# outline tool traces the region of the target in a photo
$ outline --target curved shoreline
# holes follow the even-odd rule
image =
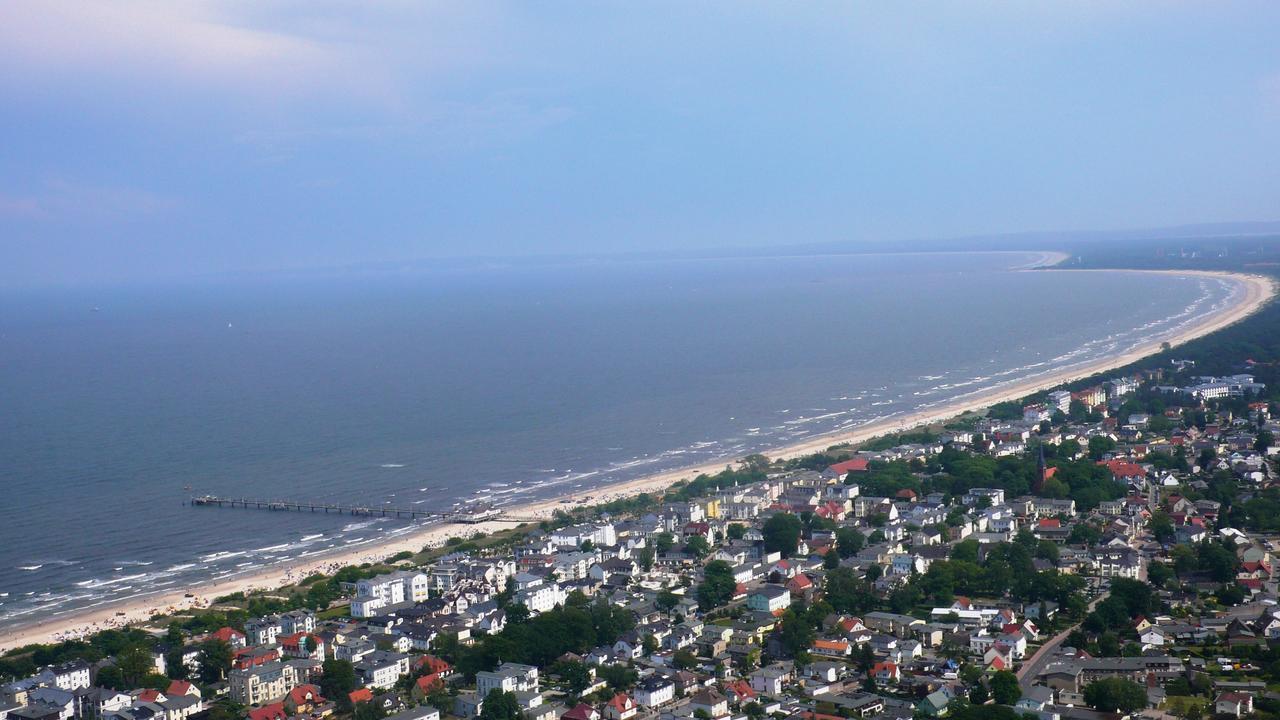
[[[371,545],[266,568],[254,573],[100,606],[32,624],[21,625],[0,634],[0,652],[32,643],[46,643],[147,620],[152,615],[208,606],[216,596],[256,590],[273,590],[318,572],[329,573],[344,565],[379,561],[405,550],[416,552],[426,546],[443,544],[447,538],[510,529],[511,523],[490,522],[467,526],[434,524]],[[1210,271],[1092,270],[1055,270],[1051,267],[1067,258],[1065,253],[1046,251],[1041,258],[1020,270],[1067,272],[1155,272],[1172,275],[1213,277],[1239,283],[1244,290],[1238,302],[1169,337],[1147,342],[1123,353],[975,391],[933,407],[866,424],[851,430],[825,434],[763,452],[772,459],[786,459],[818,452],[836,444],[862,442],[873,437],[933,423],[1129,364],[1159,351],[1163,342],[1176,346],[1238,322],[1259,309],[1276,294],[1275,282],[1269,277],[1239,273]],[[730,457],[591,489],[597,500],[604,502],[641,493],[666,491],[674,482],[702,473],[718,471],[737,458]],[[509,509],[522,515],[548,517],[568,498],[583,494],[579,491]]]

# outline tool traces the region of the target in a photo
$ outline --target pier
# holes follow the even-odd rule
[[[194,507],[217,507],[263,509],[272,511],[319,512],[371,517],[391,517],[413,519],[432,519],[447,522],[473,524],[490,521],[522,523],[539,522],[545,518],[513,515],[497,508],[480,506],[444,511],[399,507],[387,505],[377,506],[275,499],[237,498],[204,495],[191,498],[189,502]]]

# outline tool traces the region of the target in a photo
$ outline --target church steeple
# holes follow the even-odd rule
[[[1043,442],[1037,444],[1038,450],[1038,457],[1036,478],[1033,487],[1033,492],[1037,494],[1043,490],[1044,485],[1050,474],[1046,464],[1044,453]]]

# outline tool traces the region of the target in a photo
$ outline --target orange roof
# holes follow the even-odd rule
[[[838,651],[842,652],[848,650],[849,646],[848,642],[818,639],[814,641],[812,647],[818,649]]]
[[[421,656],[418,662],[418,667],[426,667],[433,673],[448,673],[452,668],[448,662],[438,657],[428,654]]]
[[[733,682],[729,682],[724,685],[725,689],[732,692],[741,698],[752,698],[756,696],[756,692],[751,688],[749,682],[742,680],[738,680]]]
[[[245,637],[244,634],[230,627],[223,627],[211,633],[211,637],[225,642],[229,642],[234,638],[238,637],[242,639]]]
[[[1145,477],[1147,473],[1142,467],[1136,464],[1120,460],[1111,460],[1109,461],[1101,461],[1097,464],[1107,467],[1116,478],[1127,477]]]
[[[170,684],[165,694],[167,695],[178,696],[187,695],[194,686],[189,682],[181,680],[173,680]]]
[[[367,702],[373,700],[373,692],[368,688],[360,688],[349,693],[348,697],[352,703]]]
[[[837,474],[843,474],[849,472],[858,472],[867,471],[869,467],[869,460],[865,458],[852,458],[852,459],[831,465],[828,470]]]
[[[295,686],[288,694],[288,698],[295,706],[309,703],[314,704],[321,704],[325,702],[324,698],[320,694],[320,690],[316,685],[308,684]]]
[[[253,709],[248,712],[248,717],[252,720],[283,720],[288,717],[288,713],[285,709],[282,703],[277,702]]]
[[[431,673],[420,677],[414,682],[418,690],[424,693],[429,693],[440,687],[443,687],[443,681],[438,673]]]
[[[618,693],[609,700],[607,705],[614,708],[620,712],[627,710],[636,706],[630,697],[624,693]]]
[[[303,638],[307,638],[310,644],[311,650],[315,651],[324,641],[308,632],[299,632],[290,635],[277,637],[277,641],[282,647],[291,648],[300,648],[300,644]]]

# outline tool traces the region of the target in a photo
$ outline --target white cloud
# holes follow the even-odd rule
[[[240,25],[221,4],[136,0],[129,2],[101,2],[70,0],[0,3],[0,77],[12,84],[43,89],[77,79],[117,82],[151,89],[207,91],[211,88],[271,97],[290,96],[340,84],[376,92],[384,91],[376,74],[366,72],[355,48],[295,35]]]

